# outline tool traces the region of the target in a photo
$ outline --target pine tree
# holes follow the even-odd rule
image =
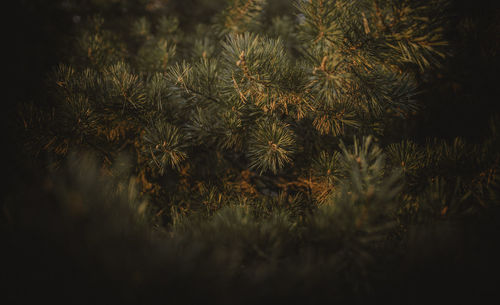
[[[48,136],[42,148],[64,156],[69,149],[92,148],[105,152],[109,162],[122,150],[136,155],[138,170],[149,180],[174,177],[167,172],[182,172],[191,186],[208,182],[217,184],[246,170],[256,171],[256,179],[267,189],[275,187],[278,176],[290,183],[309,173],[310,160],[323,150],[335,149],[339,139],[348,139],[355,135],[383,135],[395,119],[408,117],[417,110],[417,80],[425,71],[436,67],[446,54],[442,13],[446,2],[428,3],[377,1],[297,1],[295,19],[286,19],[290,27],[287,39],[296,42],[290,46],[274,31],[284,19],[274,18],[270,27],[264,27],[266,1],[230,1],[227,7],[209,25],[202,25],[182,41],[176,16],[137,16],[129,28],[119,21],[108,24],[102,17],[91,17],[75,43],[75,53],[52,74],[54,121],[63,126],[51,129],[68,132]],[[261,175],[273,177],[263,181]]]
[[[173,251],[165,257],[155,256],[150,264],[167,265],[177,274],[195,275],[184,266],[199,265],[206,280],[241,291],[246,285],[258,290],[280,280],[275,293],[278,298],[286,290],[298,289],[294,295],[305,302],[304,295],[314,292],[313,303],[324,303],[324,298],[346,302],[373,295],[377,289],[389,289],[377,282],[385,271],[395,276],[388,283],[396,284],[402,276],[396,266],[412,255],[406,249],[417,249],[434,236],[445,236],[458,223],[473,223],[498,207],[499,163],[498,119],[492,116],[487,136],[475,142],[459,137],[448,139],[414,139],[408,131],[424,111],[424,98],[433,93],[429,84],[438,77],[455,51],[449,45],[452,2],[445,0],[297,0],[292,5],[287,1],[244,0],[175,2],[158,0],[124,1],[103,0],[86,2],[64,1],[67,11],[79,15],[71,49],[47,77],[46,100],[25,105],[21,112],[27,152],[38,156],[55,177],[69,177],[69,184],[58,178],[50,190],[64,211],[76,211],[76,219],[100,215],[89,231],[110,227],[111,237],[121,233],[145,239],[146,248],[163,253],[152,236],[160,238]],[[201,294],[185,301],[201,302],[212,293],[200,287]],[[112,221],[114,205],[128,227]],[[296,288],[295,281],[310,279],[317,286]],[[94,155],[93,162],[74,161],[87,153]],[[84,193],[98,194],[82,201],[71,196],[84,197]],[[260,302],[259,296],[251,295],[247,302]],[[78,215],[79,203],[89,207]],[[218,11],[212,17],[203,14]],[[199,9],[190,10],[194,2]]]

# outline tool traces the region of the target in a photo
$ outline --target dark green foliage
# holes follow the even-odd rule
[[[419,137],[418,124],[434,116],[428,106],[451,87],[436,88],[438,82],[453,81],[449,63],[462,55],[452,47],[456,7],[451,1],[345,0],[275,1],[253,0],[209,1],[194,0],[178,1],[156,0],[126,1],[61,1],[61,9],[76,17],[65,54],[46,77],[42,97],[20,107],[18,127],[23,158],[40,167],[27,192],[11,193],[2,206],[6,230],[13,235],[7,241],[9,259],[32,251],[30,244],[16,246],[16,239],[27,240],[33,234],[48,242],[39,262],[50,261],[46,267],[12,265],[5,276],[14,278],[18,267],[28,274],[48,272],[53,278],[47,284],[59,285],[58,276],[69,277],[69,271],[50,271],[52,264],[65,270],[72,265],[81,279],[73,286],[64,282],[61,301],[88,303],[102,293],[104,303],[148,303],[166,302],[188,304],[364,303],[368,300],[419,304],[438,287],[458,298],[469,288],[487,292],[491,287],[484,281],[462,281],[470,273],[476,278],[498,252],[488,239],[498,233],[500,150],[497,118],[492,110],[489,129],[477,137]],[[463,271],[452,271],[459,265],[467,265]]]
[[[290,155],[293,153],[294,147],[294,142],[293,135],[286,125],[281,125],[275,122],[260,122],[257,126],[249,141],[249,146],[248,155],[251,163],[249,167],[258,169],[262,172],[265,172],[269,170],[275,173],[291,161]]]
[[[186,158],[186,154],[183,150],[184,140],[178,128],[172,125],[157,120],[152,127],[146,127],[143,137],[145,142],[144,153],[145,157],[149,159],[152,166],[159,168],[162,173],[167,166],[169,167],[179,169],[180,163]]]

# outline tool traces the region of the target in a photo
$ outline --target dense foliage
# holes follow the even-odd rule
[[[141,303],[167,302],[176,303],[255,304],[301,302],[306,304],[363,303],[367,300],[419,304],[437,292],[440,301],[494,292],[492,284],[485,279],[486,270],[498,267],[488,259],[499,253],[490,238],[498,233],[500,145],[498,118],[492,110],[480,136],[433,137],[419,136],[418,123],[431,121],[442,97],[452,86],[454,63],[462,60],[457,41],[469,39],[477,20],[458,17],[459,6],[445,0],[333,0],[287,1],[243,0],[213,1],[109,0],[65,1],[58,8],[72,18],[65,49],[45,79],[44,95],[20,107],[17,126],[25,161],[38,169],[32,194],[10,193],[3,205],[9,259],[27,260],[38,273],[14,265],[5,273],[13,287],[8,297],[15,303],[23,303],[31,297],[22,294],[22,286],[37,286],[42,279],[61,291],[40,289],[40,295],[73,303]],[[483,57],[493,58],[499,46],[483,44]],[[30,251],[41,251],[42,256],[33,260]]]

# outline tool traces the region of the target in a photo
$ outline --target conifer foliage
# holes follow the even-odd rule
[[[454,50],[449,47],[450,0],[298,0],[293,2],[257,0],[193,1],[203,11],[219,10],[214,16],[199,21],[178,2],[162,0],[120,1],[63,1],[68,12],[78,16],[71,48],[46,78],[46,99],[23,105],[20,116],[26,150],[48,169],[51,188],[45,189],[76,224],[62,221],[60,226],[103,248],[96,260],[105,265],[108,250],[94,234],[99,230],[108,230],[110,239],[127,248],[122,234],[140,241],[133,257],[148,261],[146,269],[118,271],[112,267],[105,272],[122,274],[134,301],[178,293],[185,303],[205,302],[209,296],[222,305],[234,299],[219,295],[197,282],[198,296],[183,296],[169,284],[190,286],[189,278],[199,278],[200,282],[232,288],[236,295],[249,287],[264,294],[249,294],[246,303],[271,302],[274,298],[324,304],[326,299],[342,302],[357,302],[359,297],[380,296],[390,285],[400,285],[405,276],[397,269],[413,258],[409,251],[421,247],[440,227],[446,230],[481,217],[498,208],[500,146],[497,122],[493,116],[488,135],[474,143],[459,137],[452,139],[412,139],[407,131],[422,112],[422,93],[431,94],[428,83],[439,74]],[[167,288],[168,292],[155,291],[154,281]],[[127,218],[126,224],[110,221],[116,217]],[[465,233],[458,238],[467,243],[471,237]],[[439,249],[429,246],[429,252],[442,255]],[[90,258],[94,254],[74,245]],[[83,233],[74,227],[85,222]],[[305,279],[315,285],[299,286]],[[385,273],[391,280],[379,283]],[[100,217],[87,223],[94,213]],[[139,273],[141,285],[133,281]],[[272,285],[273,293],[264,288]]]

